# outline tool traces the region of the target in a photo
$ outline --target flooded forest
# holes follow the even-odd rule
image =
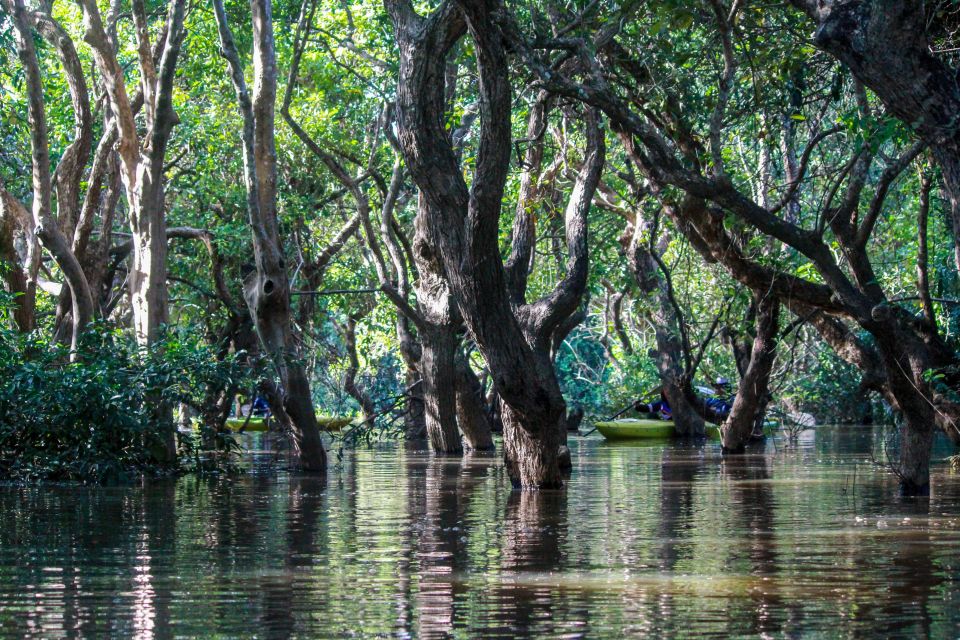
[[[0,637],[425,637],[957,637],[960,633],[960,276],[960,9],[954,0],[423,0],[0,0],[0,518]]]

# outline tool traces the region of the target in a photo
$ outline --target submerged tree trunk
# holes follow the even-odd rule
[[[546,489],[562,487],[560,456],[560,447],[564,444],[566,437],[564,415],[559,416],[555,424],[543,424],[542,428],[536,431],[531,430],[514,411],[509,403],[503,402],[501,406],[501,417],[503,424],[503,444],[507,469],[509,475],[516,485],[521,487]]]
[[[741,453],[762,418],[769,400],[769,379],[775,357],[780,307],[779,301],[773,295],[766,295],[757,300],[756,333],[749,360],[741,379],[730,414],[721,429],[721,439],[724,453]]]
[[[403,0],[387,0],[400,48],[400,77],[398,85],[398,139],[410,172],[427,206],[430,241],[440,254],[444,275],[465,321],[489,367],[498,393],[503,398],[504,450],[508,470],[515,486],[526,488],[553,488],[562,486],[558,458],[566,407],[554,372],[550,351],[554,329],[577,308],[586,284],[586,217],[603,163],[603,135],[592,112],[587,114],[587,149],[583,167],[566,213],[567,244],[570,256],[566,278],[550,293],[538,302],[514,308],[499,250],[498,227],[511,152],[509,72],[504,44],[492,20],[493,2],[443,4],[428,19],[417,15],[410,3]],[[469,189],[445,124],[445,76],[448,53],[468,27],[475,45],[479,75],[481,120],[480,144],[472,184]]]
[[[438,454],[462,455],[463,447],[457,426],[456,363],[457,342],[455,333],[447,326],[440,325],[436,327],[430,326],[421,332],[421,348],[420,373],[422,378],[427,434],[433,451]]]
[[[705,424],[702,415],[694,405],[691,382],[685,372],[685,341],[681,339],[681,324],[684,320],[679,315],[672,300],[669,286],[650,250],[642,244],[642,238],[649,229],[636,218],[633,226],[623,237],[629,267],[641,291],[650,298],[651,305],[650,318],[654,329],[657,349],[649,351],[658,371],[663,393],[670,407],[677,435],[684,436],[702,437],[705,433]]]
[[[419,363],[421,355],[421,347],[412,334],[409,324],[410,320],[398,311],[396,327],[399,340],[399,348],[405,367],[406,398],[404,416],[404,438],[412,441],[425,440],[427,436],[426,419],[422,377],[419,370]]]
[[[950,419],[956,424],[958,417],[955,413],[950,416],[950,407],[932,402],[938,398],[930,393],[925,379],[930,370],[938,370],[940,364],[934,361],[912,333],[895,326],[886,315],[891,309],[875,309],[873,315],[881,323],[887,325],[887,332],[873,331],[892,397],[901,411],[900,448],[898,461],[892,463],[893,468],[900,478],[903,492],[909,494],[926,494],[929,490],[929,467],[934,431],[941,416]]]
[[[279,234],[276,207],[276,155],[274,131],[276,92],[276,66],[270,0],[250,0],[254,39],[253,54],[255,84],[252,101],[246,85],[242,64],[227,22],[222,0],[215,0],[214,4],[221,44],[221,53],[227,59],[243,119],[243,156],[248,210],[252,232],[256,268],[244,281],[244,296],[265,354],[269,359],[277,382],[273,385],[272,402],[275,414],[289,416],[299,468],[305,471],[325,471],[326,457],[314,411],[308,377],[293,335],[288,277]]]
[[[419,369],[422,381],[427,433],[433,452],[440,454],[462,454],[463,448],[457,423],[457,388],[456,359],[460,340],[457,331],[462,324],[429,229],[430,214],[427,202],[421,198],[414,224],[413,253],[419,276],[415,285],[420,319],[419,331],[421,354]]]
[[[912,414],[904,414],[905,425],[900,430],[900,450],[898,462],[894,463],[894,470],[901,479],[901,491],[907,495],[925,495],[929,493],[929,468],[934,431],[930,423]]]

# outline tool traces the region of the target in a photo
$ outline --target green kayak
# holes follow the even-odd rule
[[[650,419],[621,419],[621,420],[598,422],[595,425],[598,431],[608,440],[664,439],[673,437],[675,428],[673,421]],[[716,440],[720,440],[720,427],[713,424],[706,424],[706,436]],[[776,422],[770,421],[764,423],[764,435],[770,435],[775,432],[778,426]]]
[[[655,439],[665,439],[674,436],[674,423],[669,421],[650,419],[623,419],[614,421],[597,422],[595,425],[598,431],[606,438],[610,440]]]
[[[225,425],[226,428],[235,431],[243,430],[247,432],[262,432],[268,430],[268,420],[262,417],[251,417],[248,419],[244,417],[227,418]]]
[[[244,417],[233,417],[226,420],[226,427],[231,430],[238,431],[242,429],[247,432],[261,432],[268,431],[270,427],[270,420],[262,417],[252,417],[248,419]],[[333,416],[318,415],[316,419],[321,430],[330,431],[340,431],[353,422],[353,418]]]

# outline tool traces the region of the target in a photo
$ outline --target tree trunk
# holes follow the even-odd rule
[[[376,413],[374,402],[370,396],[360,385],[357,380],[359,372],[359,361],[356,346],[356,322],[367,313],[361,313],[348,317],[345,325],[341,327],[348,359],[348,366],[344,374],[344,389],[360,406],[364,422],[372,427]]]
[[[141,177],[139,197],[131,201],[129,208],[130,223],[133,239],[132,263],[129,274],[129,281],[134,327],[138,342],[143,345],[152,345],[160,337],[160,329],[168,320],[168,295],[166,277],[167,243],[163,179],[161,175],[156,182],[152,182],[152,177],[144,173]]]
[[[275,139],[276,65],[270,0],[250,0],[254,39],[253,55],[255,84],[252,100],[247,88],[243,69],[221,0],[215,0],[214,5],[223,55],[228,61],[243,120],[242,138],[245,181],[256,268],[244,281],[244,296],[265,354],[270,360],[280,384],[274,384],[272,403],[275,414],[280,407],[290,418],[298,467],[305,471],[325,471],[326,457],[314,411],[308,377],[292,332],[289,283],[279,235],[276,207],[276,156]]]
[[[411,369],[407,368],[405,377],[407,392],[406,407],[404,415],[404,438],[411,441],[426,440],[427,436],[426,417],[426,410],[423,393],[423,382],[418,369]]]
[[[539,432],[532,432],[518,421],[517,416],[508,403],[502,403],[502,408],[504,457],[508,472],[514,486],[518,488],[557,489],[562,487],[559,453],[566,435],[563,424],[545,425]]]
[[[648,228],[638,217],[634,223],[621,238],[627,257],[629,267],[642,293],[647,295],[652,306],[650,318],[654,327],[657,348],[648,352],[656,366],[664,395],[670,407],[676,434],[680,436],[704,437],[705,425],[702,415],[693,404],[690,383],[685,374],[685,356],[680,324],[683,320],[677,312],[672,301],[669,286],[650,250],[641,243]]]
[[[838,207],[816,212],[819,225],[813,229],[790,222],[778,212],[795,196],[802,180],[791,182],[779,203],[768,209],[740,191],[723,169],[724,109],[733,73],[726,74],[719,89],[721,95],[708,131],[693,132],[689,124],[666,115],[667,125],[656,122],[661,117],[637,110],[597,74],[579,83],[536,54],[508,17],[499,19],[500,31],[536,74],[544,87],[563,96],[599,107],[609,116],[627,154],[656,188],[674,187],[685,193],[670,213],[680,229],[709,262],[720,262],[738,281],[755,291],[766,290],[784,300],[795,298],[826,313],[854,320],[874,338],[892,399],[904,414],[905,442],[898,465],[905,488],[919,490],[928,484],[929,438],[927,433],[944,407],[928,378],[932,372],[954,389],[960,382],[957,355],[944,338],[906,309],[888,300],[873,269],[867,247],[884,209],[889,187],[928,144],[947,170],[944,156],[953,156],[960,147],[956,116],[960,109],[960,88],[953,72],[934,55],[926,38],[928,20],[923,3],[892,0],[791,0],[817,21],[816,44],[839,58],[882,99],[889,110],[918,131],[923,140],[903,148],[895,159],[873,151],[877,136],[852,156],[843,183],[847,183]],[[818,272],[817,280],[801,277],[793,270],[780,270],[751,258],[724,227],[730,217],[738,227],[751,227],[797,251]],[[709,136],[714,166],[705,170],[697,158],[678,158],[687,140]],[[604,64],[629,74],[632,63],[643,64],[612,43],[600,52]],[[721,25],[727,71],[736,68],[729,37],[729,19],[718,14]],[[811,139],[810,149],[831,132],[827,129]],[[869,209],[864,216],[865,194],[873,191]],[[834,239],[824,240],[824,223],[829,226]],[[867,94],[858,88],[858,102],[867,104]],[[886,167],[877,175],[875,159],[882,159]]]
[[[960,151],[943,149],[938,149],[934,154],[939,162],[942,172],[945,191],[950,207],[950,227],[953,231],[954,249],[954,265],[960,274]]]
[[[456,359],[457,343],[456,336],[449,326],[429,326],[421,334],[421,358],[419,367],[422,378],[427,434],[433,451],[438,454],[462,455],[463,449],[457,425],[457,390]]]
[[[503,432],[503,401],[496,389],[493,385],[487,395],[487,411],[488,419],[491,425],[492,432],[502,434]]]
[[[568,433],[577,433],[585,415],[584,408],[577,406],[567,412],[565,420],[566,427],[565,428]]]
[[[18,225],[12,207],[23,207],[4,191],[0,188],[0,258],[6,265],[4,276],[5,290],[14,297],[13,319],[19,332],[26,333],[33,329],[35,322],[35,308],[36,290],[22,264],[14,244],[15,229]]]
[[[428,19],[420,18],[409,3],[388,0],[401,54],[398,90],[398,139],[411,175],[420,189],[431,245],[436,247],[448,286],[505,402],[504,425],[507,467],[515,486],[530,488],[562,486],[557,458],[566,407],[550,359],[551,338],[556,327],[577,308],[586,285],[587,250],[586,217],[604,160],[603,136],[593,111],[586,113],[588,142],[583,165],[565,214],[569,258],[566,277],[544,298],[518,309],[512,304],[499,247],[499,222],[511,152],[510,114],[511,96],[506,50],[493,20],[494,2],[444,4]],[[481,121],[480,144],[472,184],[469,188],[444,123],[446,58],[468,26],[476,48],[479,75]]]
[[[906,495],[925,495],[929,493],[929,468],[934,430],[931,424],[921,417],[904,413],[905,424],[900,431],[900,447],[899,460],[896,466],[895,470],[901,481],[901,491]]]
[[[779,301],[771,295],[765,295],[757,301],[756,332],[749,361],[742,377],[730,414],[721,429],[721,440],[724,453],[742,453],[756,426],[762,419],[769,397],[769,379],[775,357],[780,307]]]
[[[421,355],[421,347],[410,331],[409,320],[402,313],[398,312],[396,327],[400,345],[400,352],[405,365],[406,401],[406,408],[404,414],[404,435],[406,440],[425,440],[427,436],[426,419],[422,378],[419,369],[419,363]]]
[[[490,423],[485,402],[482,385],[465,357],[458,357],[456,363],[457,377],[456,386],[457,422],[462,432],[468,448],[475,451],[491,451],[495,450]]]
[[[462,454],[463,448],[457,424],[457,383],[456,360],[460,340],[457,330],[462,324],[429,227],[430,212],[426,201],[421,197],[414,223],[413,256],[419,275],[415,287],[420,315],[419,333],[421,349],[419,369],[422,381],[427,433],[433,451],[438,454]]]
[[[32,222],[39,240],[52,256],[61,270],[73,297],[74,334],[72,348],[75,352],[80,332],[93,318],[93,302],[88,283],[77,259],[64,235],[53,217],[51,208],[52,190],[49,146],[40,67],[33,40],[33,35],[28,26],[27,12],[21,0],[13,0],[12,13],[14,19],[15,33],[18,54],[23,64],[28,100],[28,111],[32,157],[33,211]],[[3,4],[6,9],[12,8],[7,4]],[[74,154],[78,147],[71,147]]]
[[[889,308],[874,309],[874,319],[886,329],[875,328],[872,332],[883,364],[891,395],[901,412],[903,423],[900,432],[900,449],[898,462],[894,463],[894,469],[900,478],[902,491],[907,494],[923,494],[929,491],[929,466],[934,432],[940,408],[932,404],[936,397],[931,397],[925,378],[929,370],[938,368],[924,347],[911,332],[898,327],[887,315]]]
[[[133,243],[132,265],[128,273],[134,329],[137,340],[143,346],[152,346],[159,337],[161,326],[168,320],[166,273],[167,246],[164,191],[165,154],[171,132],[178,119],[173,107],[174,82],[178,57],[185,34],[184,23],[186,0],[170,0],[162,51],[157,66],[150,41],[146,8],[142,0],[132,0],[132,11],[138,48],[141,94],[143,100],[145,136],[140,136],[131,99],[127,92],[123,69],[118,62],[111,38],[106,34],[97,3],[93,0],[78,0],[83,12],[86,40],[92,47],[96,65],[103,78],[118,136],[116,148],[120,161],[122,179],[127,197]],[[163,462],[171,463],[176,459],[175,434],[171,407],[158,397],[151,400],[164,445]],[[78,322],[78,304],[85,304],[75,288],[70,287],[74,303],[74,325]]]
[[[874,91],[892,113],[913,129],[930,144],[934,157],[941,167],[953,224],[955,265],[960,271],[960,134],[956,126],[956,115],[960,110],[960,91],[954,70],[932,51],[931,43],[927,42],[928,20],[923,2],[894,0],[862,0],[850,1],[828,0],[791,0],[809,14],[816,23],[815,43],[848,66],[857,79]]]

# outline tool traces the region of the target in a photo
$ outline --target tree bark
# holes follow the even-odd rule
[[[532,269],[536,239],[536,216],[531,209],[537,205],[539,198],[537,182],[543,162],[545,141],[544,134],[546,130],[549,94],[544,91],[540,91],[530,109],[526,134],[527,149],[525,153],[519,188],[518,201],[511,233],[511,252],[505,264],[508,287],[515,304],[524,304],[528,278]]]
[[[136,31],[140,56],[141,86],[145,112],[146,135],[141,139],[137,131],[131,100],[126,88],[123,71],[118,62],[111,42],[104,30],[98,7],[93,0],[80,0],[86,29],[85,39],[93,48],[95,62],[103,78],[118,131],[118,152],[121,161],[123,182],[127,194],[130,223],[134,241],[133,262],[129,276],[134,329],[139,342],[145,346],[153,344],[159,337],[160,328],[168,320],[168,296],[166,282],[166,258],[167,252],[164,189],[164,172],[165,154],[171,131],[178,119],[173,109],[173,86],[177,61],[185,34],[184,24],[185,0],[171,0],[167,17],[166,36],[159,66],[155,67],[145,24],[139,25]],[[138,23],[145,13],[141,0],[134,0],[134,13]],[[172,444],[172,435],[166,439]]]
[[[438,454],[462,454],[463,448],[457,426],[457,394],[456,359],[457,343],[455,334],[443,325],[436,327],[430,327],[420,333],[422,350],[419,368],[423,386],[427,433],[433,451]]]
[[[345,326],[340,327],[348,357],[348,365],[344,375],[344,389],[359,404],[364,422],[372,426],[376,413],[375,407],[372,398],[360,385],[357,380],[359,369],[359,361],[356,346],[356,325],[358,320],[367,314],[357,314],[348,316]]]
[[[463,449],[457,425],[457,385],[456,362],[459,339],[456,332],[462,323],[430,233],[430,213],[426,202],[422,197],[414,225],[413,254],[420,276],[416,283],[418,307],[423,321],[419,332],[421,345],[420,373],[422,377],[428,437],[435,452],[443,454],[461,454]]]
[[[467,447],[474,451],[491,451],[495,450],[490,422],[488,417],[482,385],[470,365],[466,357],[459,356],[456,362],[456,388],[457,422],[463,434]]]
[[[744,373],[729,416],[723,424],[721,430],[721,441],[724,453],[741,453],[757,426],[761,424],[769,398],[769,380],[775,356],[779,321],[780,303],[774,296],[760,294],[756,303],[757,311],[755,323],[756,333],[749,360]]]
[[[4,274],[6,291],[14,296],[13,318],[17,328],[22,333],[27,333],[34,329],[36,318],[36,272],[31,276],[29,260],[21,261],[21,257],[16,250],[14,240],[17,228],[21,228],[27,241],[35,241],[35,237],[30,230],[32,226],[28,214],[21,204],[0,186],[0,259],[7,263],[8,270]]]
[[[767,208],[743,194],[723,170],[720,154],[723,99],[719,99],[709,131],[714,166],[705,172],[700,164],[676,153],[695,134],[668,118],[669,127],[632,105],[597,71],[580,83],[549,65],[530,47],[505,10],[497,14],[501,30],[548,91],[601,108],[621,137],[625,150],[652,183],[679,189],[686,195],[671,214],[682,232],[708,260],[722,264],[736,279],[755,291],[768,290],[782,300],[793,299],[824,312],[855,321],[873,336],[890,395],[904,415],[904,442],[897,468],[906,491],[924,490],[929,481],[929,429],[951,410],[928,380],[932,370],[955,388],[960,381],[957,354],[944,338],[908,310],[888,301],[871,265],[867,245],[891,184],[928,143],[948,174],[957,138],[956,112],[960,91],[953,74],[931,56],[926,42],[922,3],[875,0],[793,0],[818,21],[817,43],[839,56],[867,86],[871,87],[893,112],[916,128],[924,140],[904,149],[900,156],[888,162],[881,172],[872,171],[875,159],[886,157],[872,151],[873,138],[861,146],[835,184],[846,185],[838,206],[816,212],[816,227],[806,228],[777,214],[793,198],[803,179],[809,151],[835,128],[813,136],[797,170],[800,177],[785,189],[780,205]],[[724,228],[727,216],[791,247],[817,271],[819,283],[768,267],[748,257]],[[595,42],[604,62],[628,75],[636,61],[604,44],[601,33]],[[877,175],[868,213],[859,220],[865,186]],[[843,257],[841,261],[823,234],[828,224]],[[724,41],[725,68],[735,51]],[[728,85],[726,73],[718,94],[722,98]],[[577,53],[586,53],[585,47],[573,44]],[[636,75],[638,86],[650,79]],[[864,92],[859,90],[861,104],[867,104]]]
[[[817,26],[814,38],[816,45],[843,62],[863,84],[872,89],[895,115],[912,128],[929,144],[941,168],[953,222],[955,267],[960,271],[960,129],[956,116],[960,109],[960,87],[956,81],[956,72],[932,52],[927,38],[928,24],[924,3],[914,0],[825,0],[817,3],[812,0],[791,0],[812,18]]]
[[[393,19],[401,55],[398,91],[398,137],[407,165],[427,205],[431,242],[438,249],[446,279],[473,337],[488,364],[498,392],[504,401],[504,453],[513,485],[525,488],[562,487],[558,458],[566,407],[550,359],[551,338],[558,323],[576,310],[586,283],[586,216],[603,162],[603,141],[592,113],[588,115],[586,158],[567,212],[568,274],[546,298],[514,310],[498,245],[498,230],[505,182],[510,160],[510,88],[505,46],[491,20],[496,2],[444,3],[427,18],[420,18],[406,0],[385,1]],[[466,26],[475,42],[481,98],[480,146],[472,185],[469,190],[445,126],[444,76],[446,59],[453,44],[463,35]]]
[[[396,324],[400,351],[405,367],[405,378],[407,394],[404,416],[404,438],[412,441],[423,440],[427,438],[426,418],[422,378],[419,369],[419,363],[421,356],[421,346],[411,332],[409,319],[398,311]]]
[[[146,23],[146,10],[142,0],[133,0],[132,6],[138,47],[141,84],[139,96],[132,101],[127,91],[123,70],[117,59],[113,42],[105,31],[97,3],[93,0],[78,0],[83,13],[86,42],[92,47],[94,60],[103,79],[118,137],[117,150],[120,159],[121,175],[127,197],[129,218],[133,241],[132,263],[128,276],[134,330],[138,343],[148,348],[158,341],[161,329],[168,319],[168,295],[166,279],[167,248],[164,173],[166,150],[172,130],[178,119],[172,106],[176,66],[185,34],[184,21],[187,0],[170,0],[159,65],[155,64]],[[158,396],[152,400],[165,448],[164,461],[173,462],[176,457],[175,429],[172,417],[172,408]],[[138,132],[133,103],[143,100],[145,133],[142,139]]]
[[[4,3],[5,8],[11,11],[16,29],[17,50],[23,65],[28,97],[28,112],[31,134],[33,198],[33,223],[38,239],[50,253],[60,268],[72,294],[74,326],[72,350],[76,352],[77,342],[81,332],[92,319],[94,311],[92,295],[84,273],[66,237],[53,217],[51,209],[52,187],[48,138],[40,67],[28,22],[27,12],[21,0],[12,0],[12,8],[9,1]],[[83,141],[79,138],[69,152],[72,156],[82,151]],[[71,162],[79,161],[74,157]]]
[[[288,275],[279,236],[276,207],[276,154],[274,133],[276,92],[276,65],[270,0],[250,0],[253,31],[254,89],[252,99],[247,89],[242,64],[227,22],[222,0],[214,0],[222,55],[227,59],[243,119],[242,142],[248,211],[252,234],[256,268],[244,281],[244,296],[265,354],[272,364],[277,380],[272,391],[274,413],[289,416],[298,467],[304,471],[323,472],[326,467],[326,457],[314,411],[307,372],[300,358],[292,330]]]
[[[521,419],[508,402],[504,401],[501,405],[501,418],[503,425],[503,438],[504,458],[508,473],[516,488],[554,489],[562,487],[560,456],[560,447],[566,442],[565,413],[558,418],[555,426],[548,426],[536,432],[531,431]]]
[[[670,407],[677,436],[703,437],[705,433],[704,419],[694,405],[693,394],[689,378],[685,372],[685,360],[690,355],[684,353],[685,343],[681,336],[681,325],[683,321],[673,304],[668,284],[649,248],[643,245],[642,239],[649,230],[638,218],[620,240],[624,243],[629,268],[642,292],[650,299],[651,306],[650,317],[654,329],[657,348],[649,353],[655,363],[662,387],[662,391]]]

